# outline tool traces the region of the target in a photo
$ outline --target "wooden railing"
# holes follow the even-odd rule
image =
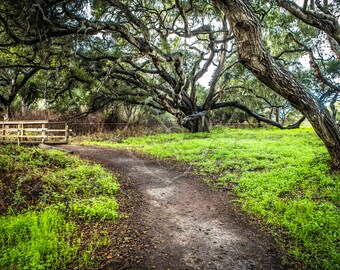
[[[0,122],[0,143],[7,143],[30,144],[37,144],[41,143],[54,144],[63,144],[68,143],[69,135],[69,129],[67,123],[63,122],[50,122],[47,120],[43,120],[41,121],[4,121]]]

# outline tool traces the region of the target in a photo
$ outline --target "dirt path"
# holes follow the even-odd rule
[[[133,203],[132,208],[128,210],[130,217],[128,232],[134,231],[141,238],[132,246],[126,245],[129,254],[120,258],[126,262],[119,262],[120,269],[172,269],[176,270],[187,269],[284,269],[278,261],[277,254],[272,250],[273,242],[271,238],[255,226],[247,224],[233,209],[227,194],[211,190],[195,176],[184,170],[179,170],[170,165],[165,165],[153,160],[142,158],[129,151],[77,146],[65,146],[63,147],[72,150],[81,156],[102,164],[106,167],[121,174],[122,189],[129,201]]]

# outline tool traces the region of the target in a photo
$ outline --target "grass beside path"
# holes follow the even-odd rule
[[[159,158],[174,158],[180,161],[185,161],[197,167],[199,173],[206,175],[207,181],[214,186],[231,186],[240,199],[244,210],[263,220],[273,228],[273,232],[283,249],[287,251],[286,260],[294,259],[303,262],[304,267],[319,269],[340,269],[340,176],[328,174],[329,159],[325,148],[312,129],[281,130],[273,129],[240,129],[218,128],[209,133],[202,133],[192,134],[188,133],[168,134],[127,138],[118,143],[103,141],[88,141],[83,144],[133,149],[157,156]]]
[[[119,218],[118,207],[115,196],[119,189],[116,178],[104,170],[101,166],[88,163],[77,158],[55,150],[48,151],[33,147],[29,148],[9,145],[0,147],[0,269],[97,269],[97,265],[100,261],[98,250],[110,245],[107,229],[110,223]],[[82,227],[99,228],[91,231],[86,230]]]

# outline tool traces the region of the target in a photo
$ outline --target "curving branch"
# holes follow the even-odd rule
[[[314,56],[312,49],[307,46],[301,42],[297,40],[294,36],[291,35],[291,36],[295,42],[299,45],[308,53],[309,57],[309,61],[310,65],[314,72],[313,71],[313,75],[321,81],[324,85],[328,86],[331,90],[335,92],[340,93],[340,87],[329,80],[324,76]]]
[[[311,1],[310,11],[307,8],[307,1],[305,1],[302,8],[292,1],[290,0],[276,0],[277,4],[285,9],[299,19],[309,25],[317,28],[324,32],[331,37],[336,41],[339,46],[340,44],[340,25],[337,17],[329,12],[327,0],[323,7],[317,0],[317,5],[319,9],[317,12],[315,8],[314,1]]]
[[[239,109],[243,111],[260,122],[263,122],[279,128],[282,129],[290,129],[299,128],[301,124],[306,118],[303,116],[295,123],[291,125],[285,126],[284,126],[277,122],[267,118],[259,114],[254,112],[251,110],[246,106],[238,101],[231,101],[227,102],[223,102],[219,103],[213,105],[211,109],[213,110],[226,107],[234,107]]]

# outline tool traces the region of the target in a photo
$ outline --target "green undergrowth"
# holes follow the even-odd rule
[[[39,148],[28,148],[17,146],[0,146],[0,269],[64,269],[68,268],[89,269],[96,269],[96,263],[93,259],[96,251],[105,245],[109,245],[105,232],[107,223],[113,222],[119,218],[118,207],[115,196],[119,189],[116,178],[98,165],[85,162],[78,158],[56,150],[47,151]],[[95,224],[103,230],[100,237],[96,232],[83,230],[83,224]]]
[[[312,129],[281,130],[273,129],[238,129],[218,128],[209,133],[197,133],[163,134],[145,137],[134,137],[128,138],[119,143],[110,143],[109,141],[93,142],[88,141],[83,144],[125,148],[144,152],[162,158],[174,158],[181,161],[185,161],[197,168],[199,173],[204,174],[213,187],[231,187],[238,196],[244,210],[263,220],[273,228],[273,232],[283,249],[287,252],[286,260],[293,259],[302,263],[306,267],[317,269],[340,269],[340,216],[339,212],[340,202],[340,175],[329,175],[329,160],[327,151]]]

